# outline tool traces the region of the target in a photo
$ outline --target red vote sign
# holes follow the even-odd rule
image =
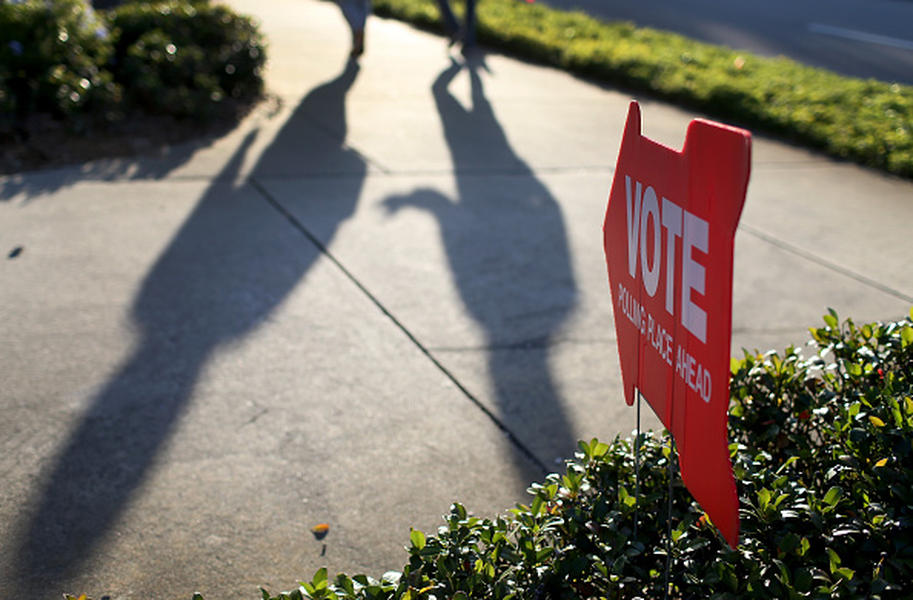
[[[604,240],[626,403],[633,404],[638,389],[673,436],[678,447],[683,482],[733,548],[739,540],[738,498],[728,450],[727,429],[729,395],[731,318],[734,236],[744,202],[750,171],[750,133],[701,119],[690,122],[682,152],[674,151],[641,135],[640,105],[631,102],[604,222]]]

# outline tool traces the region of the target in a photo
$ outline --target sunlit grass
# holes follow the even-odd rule
[[[876,81],[850,78],[807,66],[785,58],[768,58],[695,41],[673,33],[638,27],[626,22],[604,22],[579,12],[567,12],[516,0],[485,0],[478,4],[478,40],[483,44],[535,62],[556,66],[590,79],[649,94],[755,130],[777,135],[838,157],[907,177],[913,177],[913,87]],[[434,0],[374,0],[375,12],[440,32],[438,9]]]

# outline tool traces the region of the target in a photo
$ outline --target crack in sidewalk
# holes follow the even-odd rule
[[[909,295],[834,262],[826,259],[767,233],[745,223],[739,223],[739,229],[780,249],[791,253],[870,287],[909,303],[913,303],[913,296]]]
[[[569,345],[582,346],[589,346],[611,344],[616,344],[615,338],[573,338],[569,337],[552,339],[542,336],[509,342],[456,346],[432,346],[428,349],[434,352],[449,353],[496,352],[526,351],[539,350]]]
[[[272,208],[288,221],[290,225],[315,246],[321,254],[325,257],[353,284],[358,288],[370,302],[386,316],[399,331],[450,381],[461,391],[465,398],[486,416],[508,439],[516,449],[545,475],[549,471],[544,462],[537,457],[499,417],[490,410],[439,360],[433,354],[365,285],[331,253],[325,244],[320,240],[296,217],[287,209],[254,177],[249,177],[248,182]]]

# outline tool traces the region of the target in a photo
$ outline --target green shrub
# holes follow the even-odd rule
[[[225,6],[216,6],[204,1],[167,0],[156,2],[129,3],[112,10],[111,17],[112,26],[118,32],[112,69],[118,81],[122,83],[131,102],[152,113],[166,113],[184,117],[205,118],[213,116],[224,100],[250,101],[262,92],[262,70],[265,60],[264,40],[251,19],[234,13]]]
[[[56,0],[52,2],[41,0],[0,0],[0,115],[22,118],[37,111],[60,116],[68,116],[91,110],[97,110],[120,99],[120,91],[106,65],[113,49],[109,30],[103,18],[94,12],[85,0]]]
[[[494,520],[472,517],[461,504],[454,504],[435,536],[412,530],[406,566],[377,580],[363,575],[328,577],[324,568],[297,590],[273,596],[263,590],[264,600],[343,598],[348,599],[452,599],[663,598],[665,591],[666,544],[671,548],[670,598],[901,598],[913,588],[913,329],[912,320],[859,326],[828,313],[824,327],[811,330],[816,352],[807,359],[795,348],[732,360],[730,447],[741,501],[741,535],[738,549],[730,549],[676,477],[671,486],[671,539],[667,534],[669,503],[669,463],[675,456],[663,439],[641,434],[639,481],[636,477],[632,440],[583,443],[563,475],[553,474],[529,489],[533,500]]]
[[[33,114],[47,114],[76,123],[100,117],[108,121],[136,109],[151,113],[205,120],[235,110],[235,103],[249,104],[263,92],[262,68],[265,62],[264,40],[251,19],[237,15],[225,6],[210,5],[208,0],[170,0],[126,3],[110,11],[95,12],[85,0],[0,0],[0,116],[6,121],[23,122]]]

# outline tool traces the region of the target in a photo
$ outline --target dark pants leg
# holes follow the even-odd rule
[[[445,29],[448,34],[452,36],[456,34],[459,30],[459,25],[449,5],[449,0],[437,0],[437,1]]]
[[[476,5],[476,0],[466,0],[465,26],[463,44],[465,46],[473,46],[476,41],[476,15],[475,11]]]

